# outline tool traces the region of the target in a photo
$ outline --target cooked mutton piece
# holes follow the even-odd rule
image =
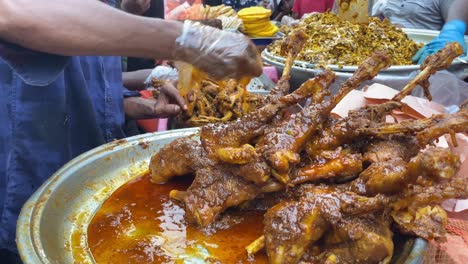
[[[352,90],[359,87],[362,82],[374,78],[380,70],[389,67],[391,59],[381,52],[376,52],[363,63],[353,75],[342,86],[336,95],[332,97],[330,101],[325,101],[317,104],[313,104],[289,119],[284,121],[274,128],[268,131],[256,146],[258,152],[262,154],[274,171],[274,176],[281,182],[285,184],[289,183],[290,179],[288,174],[292,164],[297,164],[300,160],[299,153],[304,147],[310,136],[320,128],[322,123],[327,119],[331,111],[339,102],[342,98]]]

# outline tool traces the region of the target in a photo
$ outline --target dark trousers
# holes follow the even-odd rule
[[[0,263],[9,264],[22,264],[21,258],[20,258],[19,254],[15,253],[5,249],[0,249]]]

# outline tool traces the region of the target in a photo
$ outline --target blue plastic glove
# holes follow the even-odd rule
[[[461,44],[466,55],[467,51],[467,46],[464,38],[464,34],[466,30],[467,26],[465,22],[461,20],[452,20],[444,25],[438,37],[427,44],[416,53],[412,58],[413,62],[417,62],[418,64],[422,64],[426,58],[426,57],[435,53],[444,47],[448,43],[453,42],[457,42]]]

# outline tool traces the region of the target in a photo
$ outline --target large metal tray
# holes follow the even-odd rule
[[[439,35],[439,31],[403,28],[403,31],[407,34],[409,38],[419,43],[427,43]],[[262,53],[262,57],[264,61],[268,63],[283,68],[285,62],[285,58],[271,54],[266,48]],[[419,70],[420,65],[402,65],[400,66],[392,66],[380,72],[384,73],[406,73],[414,71]],[[316,69],[317,65],[303,61],[295,60],[294,64],[296,70],[304,71],[308,71]],[[334,71],[339,72],[352,72],[356,71],[358,66],[349,66],[327,65],[328,68]],[[457,66],[463,64],[463,60],[454,60],[451,66]],[[465,41],[468,45],[468,37],[465,36]],[[461,58],[466,60],[466,57]]]
[[[30,198],[22,209],[17,226],[17,244],[23,262],[27,264],[54,263],[60,264],[73,263],[95,263],[87,245],[87,228],[95,213],[106,199],[117,189],[128,181],[146,171],[150,157],[163,146],[177,138],[194,134],[199,130],[195,128],[187,129],[142,135],[118,141],[104,145],[81,155],[68,163],[43,184]],[[419,264],[422,260],[422,253],[425,249],[426,243],[423,239],[407,240],[406,246],[394,253],[400,253],[396,263]]]

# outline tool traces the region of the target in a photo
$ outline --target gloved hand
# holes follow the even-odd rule
[[[412,58],[413,62],[417,62],[418,64],[422,64],[426,58],[428,56],[435,53],[444,47],[448,43],[453,42],[457,42],[461,44],[466,55],[467,51],[467,46],[464,38],[464,34],[467,26],[465,22],[460,20],[452,20],[444,25],[438,37],[427,44],[416,53]]]
[[[262,62],[258,52],[254,44],[247,38],[241,34],[219,30],[196,22],[185,20],[182,33],[176,40],[173,58],[193,65],[217,79],[222,79],[227,77],[239,79],[243,77],[250,77],[259,76],[262,72]]]

